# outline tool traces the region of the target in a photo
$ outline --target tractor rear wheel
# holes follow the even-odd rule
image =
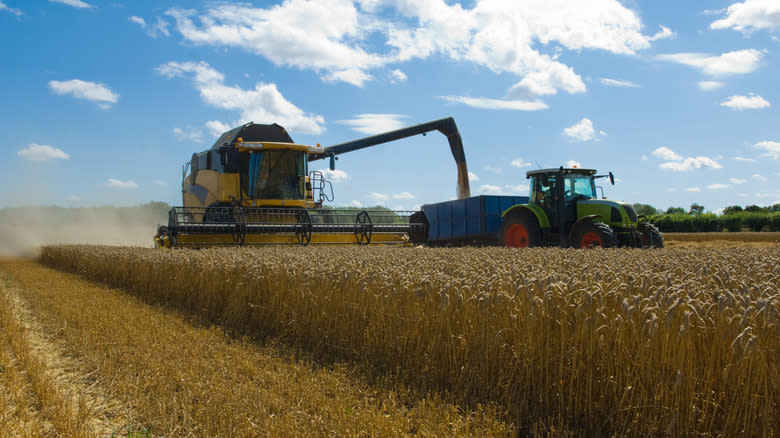
[[[499,235],[499,244],[508,247],[520,248],[540,246],[542,238],[541,228],[536,217],[528,211],[521,210],[509,213],[504,217]]]
[[[617,237],[613,230],[606,224],[598,222],[587,222],[580,225],[574,236],[573,242],[573,246],[580,248],[587,249],[598,247],[606,248],[615,247],[618,245]]]
[[[639,224],[639,230],[642,235],[642,241],[643,247],[664,248],[664,243],[663,238],[660,232],[656,226],[649,223],[644,222]]]

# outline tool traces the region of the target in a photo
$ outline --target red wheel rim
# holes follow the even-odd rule
[[[597,246],[603,247],[603,242],[600,235],[596,232],[592,231],[584,234],[581,240],[580,245],[581,248],[591,248]]]
[[[508,228],[505,238],[505,244],[507,247],[524,248],[529,247],[529,239],[528,232],[525,226],[520,224],[513,224]]]

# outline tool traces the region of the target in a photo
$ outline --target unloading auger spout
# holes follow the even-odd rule
[[[333,171],[335,167],[335,157],[342,154],[381,144],[437,130],[447,137],[453,157],[457,166],[457,177],[458,199],[470,198],[470,190],[468,172],[462,140],[456,124],[452,117],[445,118],[400,129],[331,146],[324,148],[322,152],[308,155],[309,161],[330,158],[330,167]]]

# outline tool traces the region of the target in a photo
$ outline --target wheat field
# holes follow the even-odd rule
[[[664,250],[595,250],[472,248],[280,248],[155,251],[151,249],[83,246],[44,247],[40,262],[129,291],[149,303],[170,307],[224,328],[234,336],[274,340],[311,354],[317,361],[354,363],[371,385],[402,385],[420,394],[435,394],[463,408],[495,406],[500,420],[522,435],[574,436],[719,435],[776,436],[780,430],[778,411],[780,342],[779,247],[750,248],[675,248]]]
[[[498,415],[490,406],[466,410],[433,395],[421,397],[399,384],[390,389],[367,385],[349,363],[318,364],[306,353],[270,343],[262,344],[228,336],[221,327],[202,323],[175,310],[152,306],[126,293],[27,261],[0,260],[0,437],[198,437],[355,436],[378,437],[415,435],[420,436],[507,436],[510,427],[495,419]]]

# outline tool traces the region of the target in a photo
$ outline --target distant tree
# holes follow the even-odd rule
[[[723,214],[738,213],[743,211],[743,209],[741,206],[735,205],[733,206],[729,206],[725,208]]]
[[[638,215],[642,215],[649,216],[654,215],[659,213],[659,210],[652,206],[647,204],[635,203],[633,206]]]
[[[670,207],[666,210],[665,214],[671,215],[676,214],[685,214],[686,212],[683,208],[679,207]]]
[[[702,214],[704,211],[704,207],[696,203],[692,203],[690,207],[689,213],[692,214]]]
[[[771,208],[772,211],[775,212],[780,212],[780,203],[776,204],[774,204]]]
[[[754,213],[757,212],[763,212],[768,211],[763,208],[756,205],[752,205],[745,207],[745,211]]]

